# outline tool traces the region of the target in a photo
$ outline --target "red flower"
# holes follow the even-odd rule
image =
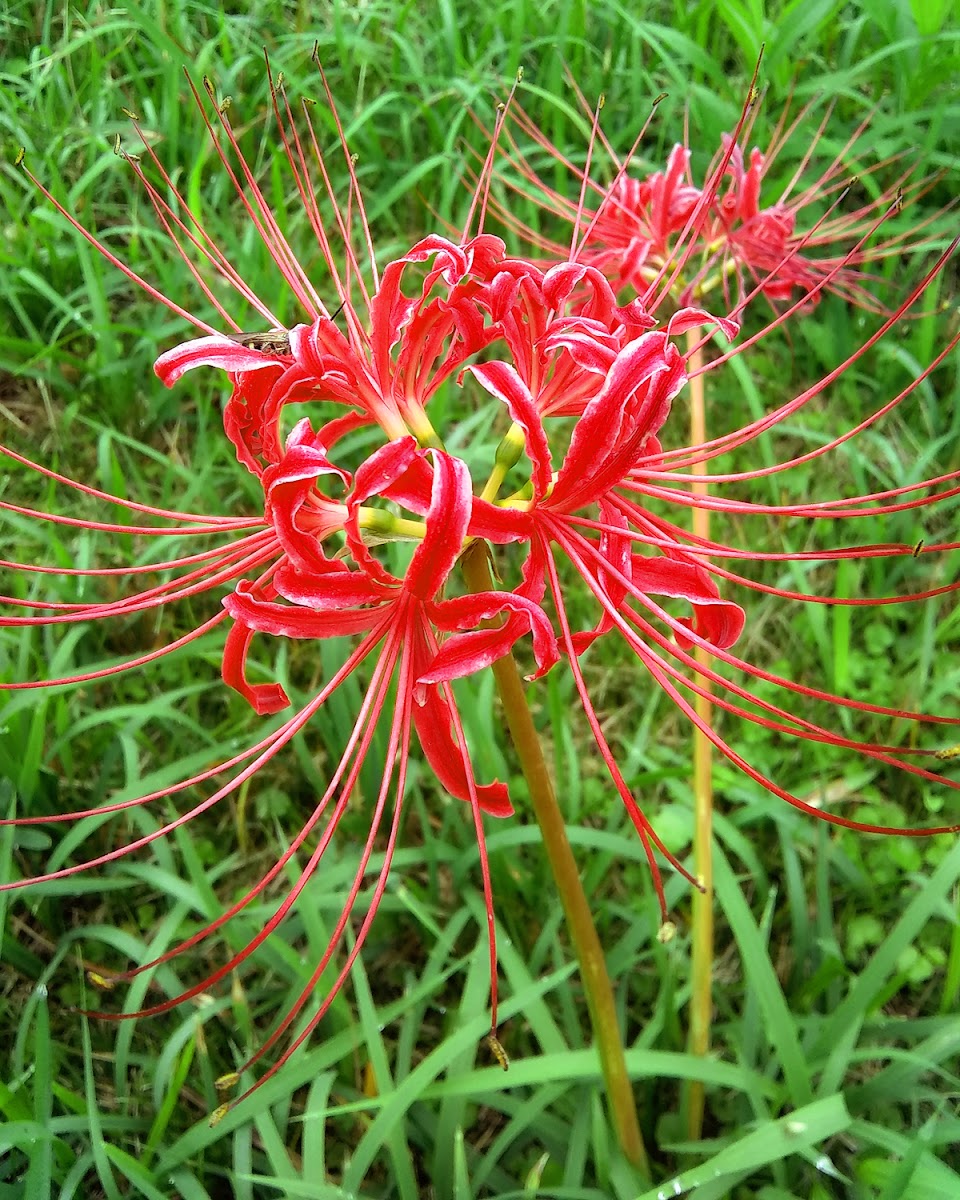
[[[865,175],[876,175],[896,159],[874,163],[857,177],[846,162],[870,122],[866,120],[818,176],[799,187],[831,114],[828,108],[812,140],[806,127],[814,104],[810,103],[789,122],[785,111],[765,153],[757,148],[744,152],[759,105],[746,104],[733,135],[725,135],[699,186],[692,177],[690,145],[674,145],[664,170],[639,177],[630,166],[634,149],[621,162],[595,123],[587,160],[590,164],[596,138],[610,154],[616,171],[612,184],[600,184],[585,170],[573,165],[520,108],[510,110],[516,127],[569,171],[581,195],[580,202],[550,186],[529,164],[529,156],[514,142],[501,176],[508,185],[573,227],[577,261],[601,270],[618,294],[626,288],[639,295],[652,312],[665,302],[682,306],[701,303],[719,292],[732,316],[739,312],[745,300],[759,294],[779,303],[805,298],[814,305],[824,290],[835,292],[863,310],[887,314],[871,285],[883,282],[866,274],[864,268],[887,257],[914,253],[935,243],[917,237],[934,219],[928,217],[877,242],[872,238],[885,221],[930,190],[935,178],[912,180],[913,169],[905,169],[877,198],[846,212],[840,206]],[[769,205],[760,201],[764,177],[798,129],[810,145],[787,190]],[[498,205],[496,212],[505,225],[551,258],[566,253],[565,247],[522,224],[509,209]]]
[[[576,406],[579,415],[559,470],[554,472],[550,440],[540,413],[550,410],[554,390],[547,381],[538,396],[512,364],[499,360],[469,368],[486,389],[508,407],[531,464],[530,489],[519,501],[529,553],[527,576],[547,581],[558,616],[558,636],[575,675],[581,699],[600,752],[647,849],[665,919],[667,910],[650,844],[666,852],[621,775],[592,705],[577,659],[598,637],[616,630],[658,684],[729,760],[775,795],[825,821],[856,830],[917,836],[957,830],[958,825],[890,829],[825,811],[794,795],[751,765],[733,743],[701,723],[687,694],[704,690],[686,674],[698,669],[690,650],[697,645],[750,679],[777,686],[788,694],[839,708],[934,725],[958,725],[957,719],[871,705],[791,682],[729,652],[744,628],[744,609],[720,594],[718,580],[771,592],[791,601],[868,606],[923,599],[956,591],[960,583],[953,582],[911,595],[842,600],[758,585],[713,561],[764,559],[772,556],[735,545],[698,540],[656,511],[665,504],[687,508],[704,505],[721,512],[840,520],[849,517],[933,506],[960,493],[958,471],[923,480],[908,489],[810,505],[770,505],[725,498],[722,490],[828,454],[857,432],[857,428],[803,457],[755,471],[710,475],[719,493],[707,499],[693,490],[700,477],[684,472],[686,466],[747,444],[794,417],[861,357],[864,347],[819,383],[762,420],[708,444],[665,453],[658,437],[668,420],[671,403],[686,383],[684,358],[666,333],[648,332],[613,351],[608,334],[586,345],[582,332],[576,341],[545,335],[541,341],[557,354],[575,349],[577,360],[596,372],[592,399]],[[938,750],[870,744],[794,714],[709,670],[717,707],[783,734],[853,752],[954,789],[960,786],[911,760],[936,755]],[[574,566],[601,608],[600,620],[593,630],[572,630],[555,555],[557,550]],[[915,548],[895,543],[799,556],[811,561],[910,556]],[[868,344],[891,329],[948,260],[953,244]],[[957,344],[957,334],[928,370],[858,428],[868,426],[904,400]],[[692,605],[693,617],[672,616],[658,597],[681,599]],[[925,548],[927,553],[946,553],[960,544],[946,543]],[[683,327],[708,319],[703,313],[682,316]],[[737,349],[708,364],[710,370],[722,368]],[[503,524],[514,538],[521,512]],[[667,854],[676,869],[689,876],[683,865]],[[496,529],[487,528],[484,536],[497,541]],[[900,491],[918,494],[906,502]]]
[[[118,601],[44,604],[6,597],[8,611],[33,611],[0,619],[6,627],[72,625],[132,614],[230,586],[223,612],[173,644],[112,668],[67,677],[5,685],[13,689],[80,683],[150,663],[228,620],[222,676],[261,716],[279,712],[290,702],[279,682],[259,682],[248,673],[248,651],[256,633],[300,639],[351,638],[356,642],[345,663],[305,707],[248,750],[159,792],[81,812],[9,819],[2,824],[44,824],[124,811],[232,772],[229,782],[158,830],[107,852],[4,887],[65,878],[142,848],[215,805],[266,766],[361,665],[369,678],[356,723],[325,793],[287,850],[253,888],[221,917],[154,961],[111,978],[128,980],[195,947],[270,887],[298,852],[316,842],[303,869],[261,934],[221,968],[176,997],[122,1018],[163,1011],[217,984],[278,927],[315,869],[336,830],[380,720],[390,722],[387,760],[364,851],[329,945],[307,989],[248,1065],[258,1060],[290,1026],[345,933],[378,833],[389,823],[388,846],[359,934],[321,1011],[267,1073],[277,1070],[323,1016],[359,951],[387,881],[402,805],[412,729],[444,790],[472,804],[489,917],[493,1019],[496,1024],[496,953],[481,812],[503,817],[512,811],[504,783],[477,784],[449,681],[487,666],[530,632],[539,675],[558,660],[555,636],[535,597],[510,593],[444,595],[477,508],[467,464],[442,449],[425,413],[431,397],[501,331],[490,318],[492,278],[524,267],[505,258],[502,241],[483,235],[458,244],[431,235],[380,272],[371,259],[369,292],[361,285],[358,261],[346,244],[346,276],[365,298],[365,314],[347,301],[347,284],[322,226],[316,232],[341,296],[345,334],[313,293],[244,165],[240,169],[254,196],[248,210],[310,320],[286,332],[203,233],[198,237],[133,163],[184,261],[198,251],[273,328],[267,335],[246,335],[218,303],[226,335],[191,317],[205,335],[159,356],[155,370],[167,386],[200,364],[227,371],[233,390],[224,410],[224,426],[240,460],[263,487],[263,517],[204,517],[126,501],[58,475],[8,449],[0,451],[39,473],[95,499],[132,508],[145,517],[143,525],[120,525],[39,512],[5,502],[7,510],[81,529],[155,537],[220,536],[224,545],[149,568],[76,570],[9,564],[18,570],[82,578],[172,571],[175,581],[142,588]],[[385,442],[351,472],[338,458],[343,438],[358,427],[380,425]],[[418,543],[404,573],[397,575],[373,547],[396,538]],[[312,404],[322,423],[303,417],[287,432],[284,422],[290,403]],[[307,178],[299,142],[287,144],[297,178]],[[444,680],[423,679],[439,660]],[[344,218],[336,211],[333,221],[349,244]],[[410,271],[420,272],[414,289],[403,290]],[[132,275],[89,235],[110,260]]]

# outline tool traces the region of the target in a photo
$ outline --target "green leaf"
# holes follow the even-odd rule
[[[767,1122],[730,1144],[698,1166],[643,1194],[637,1200],[662,1200],[666,1197],[680,1196],[697,1188],[696,1200],[718,1200],[729,1193],[731,1187],[758,1169],[783,1160],[795,1154],[807,1153],[820,1143],[846,1130],[852,1122],[840,1094],[822,1100],[817,1100],[776,1121]]]

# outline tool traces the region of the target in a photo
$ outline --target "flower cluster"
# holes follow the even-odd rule
[[[270,871],[220,917],[159,958],[119,977],[128,979],[194,947],[269,888],[303,849],[306,860],[273,916],[247,947],[183,994],[129,1016],[165,1010],[221,981],[279,926],[323,857],[352,793],[378,725],[390,726],[386,762],[357,871],[325,953],[294,1006],[243,1069],[260,1059],[290,1027],[343,940],[379,835],[387,829],[387,848],[358,934],[333,988],[268,1072],[272,1074],[319,1023],[361,948],[387,880],[400,822],[413,735],[444,789],[472,806],[490,919],[494,1027],[496,970],[482,815],[507,816],[512,810],[505,783],[475,779],[452,682],[489,666],[530,637],[535,678],[566,661],[602,759],[644,845],[666,917],[658,855],[694,882],[687,868],[667,851],[618,766],[588,692],[579,661],[597,639],[616,634],[652,678],[731,761],[775,795],[836,825],[877,832],[877,826],[816,808],[767,777],[697,716],[689,698],[710,680],[719,708],[803,740],[841,748],[933,781],[938,776],[917,762],[934,750],[868,744],[806,719],[695,663],[694,649],[706,649],[736,677],[762,681],[795,696],[916,722],[959,722],[864,704],[794,684],[733,654],[746,614],[719,586],[753,584],[719,562],[772,556],[694,537],[662,511],[708,505],[732,513],[770,513],[815,520],[927,507],[958,492],[956,471],[902,489],[833,501],[777,506],[698,494],[696,464],[745,446],[801,411],[859,356],[753,424],[703,445],[666,449],[671,407],[688,382],[690,357],[718,333],[730,344],[739,335],[739,301],[731,316],[700,309],[691,278],[678,293],[667,274],[697,257],[696,280],[704,278],[703,244],[724,241],[712,254],[746,264],[759,292],[784,300],[800,285],[804,302],[852,277],[861,250],[810,266],[801,260],[786,211],[759,208],[760,158],[745,162],[734,139],[703,190],[686,183],[687,153],[675,150],[665,171],[637,185],[620,175],[587,223],[585,244],[548,262],[510,254],[503,240],[483,231],[453,240],[432,233],[379,269],[346,143],[351,203],[338,205],[314,136],[301,138],[283,89],[270,85],[289,166],[339,301],[337,311],[320,300],[239,150],[226,114],[215,108],[224,135],[213,143],[305,320],[285,329],[266,300],[255,296],[175,190],[144,138],[158,183],[139,160],[130,161],[170,238],[219,315],[220,329],[154,292],[158,300],[191,319],[203,335],[161,354],[155,371],[167,387],[200,366],[224,371],[231,385],[222,420],[239,462],[262,488],[262,512],[208,516],[121,502],[144,515],[143,525],[95,523],[3,505],[41,520],[164,538],[198,534],[221,538],[218,548],[159,564],[175,578],[105,602],[43,603],[10,599],[4,626],[71,625],[149,610],[211,590],[225,611],[178,641],[117,667],[136,670],[227,621],[221,675],[260,715],[283,712],[290,700],[278,682],[257,682],[248,661],[254,638],[349,639],[344,664],[303,708],[246,751],[164,791],[77,814],[16,818],[22,825],[121,811],[228,773],[230,780],[156,831],[106,853],[33,878],[47,881],[101,866],[168,833],[229,795],[270,761],[354,672],[366,678],[363,701],[326,791]],[[491,406],[503,435],[491,456],[449,450],[452,430],[435,427],[436,397],[453,392]],[[458,571],[463,555],[488,546],[512,586],[471,593]],[[246,334],[207,281],[211,274],[230,285],[269,329]],[[593,625],[575,629],[565,589],[578,577],[596,607]],[[108,504],[121,500],[2,449],[50,480]],[[883,324],[873,340],[893,326],[947,261],[948,250]],[[910,555],[912,547],[896,544],[824,553],[823,559]],[[475,199],[481,222],[496,146],[495,136]],[[5,686],[13,688],[84,682],[109,670]],[[719,477],[733,489],[770,473],[766,467]],[[317,170],[333,208],[325,222],[311,180]],[[810,454],[776,465],[781,471],[839,446],[855,429]],[[119,269],[146,285],[89,234],[85,234]],[[669,295],[671,317],[661,327],[654,313]],[[353,219],[359,221],[365,261],[354,250]],[[727,350],[704,369],[720,370],[736,350]],[[623,301],[618,292],[629,281],[642,295]],[[61,575],[85,579],[98,571],[63,568]],[[916,381],[865,424],[912,394]],[[780,590],[784,599],[822,602],[821,598]],[[953,591],[951,583],[903,600]]]
[[[745,152],[761,104],[754,90],[732,135],[725,133],[700,185],[693,179],[691,145],[679,142],[671,149],[665,168],[642,176],[633,169],[634,148],[621,160],[595,123],[592,137],[601,142],[614,167],[613,180],[602,184],[590,174],[593,141],[584,168],[574,166],[519,107],[511,114],[522,135],[568,171],[581,199],[553,188],[514,142],[499,174],[509,189],[533,200],[556,220],[573,226],[577,259],[602,271],[618,293],[624,289],[641,296],[653,312],[661,305],[700,303],[719,293],[727,310],[740,311],[746,299],[761,295],[773,303],[805,299],[812,307],[826,290],[839,295],[861,311],[890,315],[876,294],[884,280],[865,269],[892,256],[913,255],[934,243],[922,234],[941,214],[929,215],[880,238],[875,236],[894,214],[928,194],[940,176],[916,177],[915,167],[899,164],[895,155],[852,174],[847,162],[870,121],[863,122],[814,178],[805,178],[832,113],[829,105],[812,137],[807,128],[816,102],[808,103],[789,120],[785,109],[765,152],[757,147]],[[769,204],[761,200],[765,177],[799,131],[806,149],[787,187]],[[524,224],[508,206],[500,204],[496,214],[516,234],[549,257],[567,252],[563,246]],[[850,204],[870,176],[874,178],[896,166],[899,173],[871,199]]]

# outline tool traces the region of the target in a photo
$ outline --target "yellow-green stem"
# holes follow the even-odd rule
[[[515,661],[509,654],[492,665],[511,738],[516,748],[577,957],[603,1073],[612,1118],[620,1145],[629,1161],[649,1178],[650,1172],[618,1024],[614,995],[603,951],[582,884],[540,742],[526,698],[525,689]],[[494,589],[486,544],[477,542],[467,550],[461,562],[468,587],[475,593]]]
[[[694,854],[694,872],[703,885],[703,891],[692,896],[692,929],[691,996],[689,1014],[689,1051],[702,1058],[709,1052],[712,1015],[712,979],[714,952],[713,878],[712,853],[713,796],[712,779],[712,744],[699,728],[695,728],[693,736]],[[688,332],[688,371],[695,376],[690,381],[691,414],[690,419],[691,445],[697,445],[707,440],[703,375],[697,373],[702,366],[702,351],[695,348],[699,335],[697,330]],[[690,1140],[698,1140],[702,1134],[705,1095],[703,1081],[692,1081],[687,1094],[687,1127]],[[700,538],[709,538],[709,513],[707,509],[693,508],[693,533]],[[698,717],[709,726],[712,719],[712,704],[706,696],[695,696],[695,707]],[[698,664],[710,665],[709,655],[698,646],[693,653]],[[708,484],[702,482],[691,485],[696,494],[707,495]],[[691,468],[698,474],[707,474],[708,463],[704,461]],[[699,674],[696,679],[706,691],[710,690],[710,682]]]

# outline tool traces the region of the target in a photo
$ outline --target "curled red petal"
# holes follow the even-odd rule
[[[325,496],[316,489],[317,480],[324,475],[335,475],[343,485],[349,485],[350,475],[330,462],[320,434],[313,433],[309,418],[303,418],[296,426],[287,440],[285,453],[279,463],[270,465],[263,473],[263,485],[266,496],[266,515],[290,561],[302,571],[324,574],[333,568],[321,547],[325,537],[344,526],[348,507]]]
[[[712,600],[698,600],[694,602],[695,615],[691,618],[679,618],[680,622],[706,641],[722,649],[730,648],[739,638],[745,625],[745,611],[734,602],[718,597]],[[676,631],[677,643],[684,649],[692,648],[693,643]]]
[[[285,636],[297,639],[323,638],[345,636],[368,631],[384,618],[379,608],[342,611],[316,611],[302,607],[262,600],[251,594],[250,585],[240,581],[235,592],[224,598],[223,605],[233,618],[253,629],[275,636]]]
[[[422,691],[421,703],[414,705],[414,723],[424,754],[442,787],[452,795],[468,803],[471,799],[465,763],[466,750],[457,746],[452,733],[452,718],[448,704],[436,686],[426,686]],[[480,808],[491,815],[501,817],[513,815],[513,810],[506,785],[499,781],[484,785],[475,784],[475,792]]]
[[[425,518],[426,530],[424,537],[412,556],[404,581],[405,588],[421,600],[430,600],[445,582],[462,550],[471,514],[472,490],[468,468],[463,461],[442,451],[430,450],[434,465],[430,508]]]
[[[429,614],[432,622],[440,629],[459,631],[445,641],[417,682],[435,683],[469,675],[486,667],[509,652],[517,640],[528,632],[532,633],[534,654],[538,669],[532,679],[544,675],[560,658],[555,635],[546,614],[539,604],[516,593],[495,591],[468,595],[430,605]],[[494,628],[477,630],[479,623],[505,613],[511,614],[506,622]]]
[[[263,420],[264,409],[277,381],[285,371],[281,363],[272,363],[272,370],[249,371],[231,376],[234,390],[224,406],[223,414],[224,430],[235,448],[237,460],[259,477],[263,471],[262,459],[264,455]]]
[[[695,607],[694,618],[683,618],[682,622],[710,642],[724,649],[734,644],[742,632],[745,621],[745,611],[737,604],[720,597],[716,584],[704,569],[697,564],[666,556],[653,558],[634,556],[632,566],[632,581],[638,591],[685,599]],[[690,644],[678,634],[678,640],[686,649]]]
[[[531,479],[535,501],[541,499],[546,493],[551,482],[552,464],[548,441],[534,397],[515,368],[506,362],[492,361],[467,368],[487,391],[505,404],[512,420],[523,429],[527,454],[532,464]]]
[[[309,573],[303,573],[286,564],[281,565],[273,577],[277,592],[293,604],[321,612],[341,611],[363,605],[378,604],[398,598],[398,589],[392,589],[394,595],[357,570],[339,569],[331,562],[329,571],[317,577]]]
[[[552,510],[569,511],[595,501],[624,478],[644,451],[647,440],[658,432],[669,414],[671,402],[683,386],[686,377],[682,357],[663,332],[651,332],[629,343],[619,352],[596,396],[589,402],[575,428],[552,493],[546,502]]]
[[[246,660],[255,630],[239,618],[229,630],[224,645],[221,668],[222,681],[245,698],[259,715],[268,715],[280,711],[290,703],[287,695],[279,683],[252,684],[246,678]]]
[[[622,338],[616,333],[611,331],[601,322],[582,317],[560,318],[551,323],[550,331],[541,343],[543,353],[548,355],[566,350],[578,368],[598,375],[605,375],[614,361],[621,346]]]
[[[409,434],[380,447],[363,462],[356,472],[353,490],[348,500],[348,517],[344,527],[347,543],[355,562],[369,577],[386,586],[391,586],[398,582],[372,555],[364,541],[358,522],[359,509],[371,496],[383,494],[404,475],[420,453],[415,439]]]
[[[418,454],[416,439],[408,435],[380,447],[366,459],[356,472],[351,506],[362,505],[372,496],[382,494],[406,472]]]
[[[695,327],[715,325],[721,330],[728,341],[732,341],[738,336],[740,329],[740,322],[731,318],[716,315],[702,309],[694,307],[683,307],[671,316],[667,324],[666,331],[669,336],[675,336]]]
[[[185,372],[200,366],[210,366],[234,373],[253,371],[276,367],[278,360],[262,351],[248,348],[224,335],[211,335],[182,343],[161,355],[154,364],[155,372],[166,387],[173,386]]]

